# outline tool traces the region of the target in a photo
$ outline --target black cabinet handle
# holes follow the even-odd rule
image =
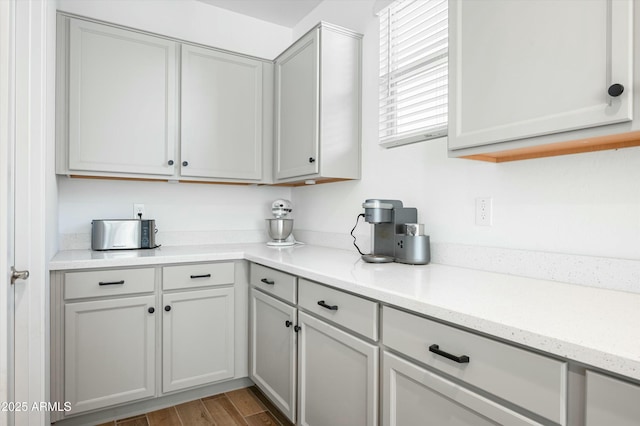
[[[439,345],[435,344],[433,344],[429,346],[429,351],[446,358],[454,361],[458,363],[468,363],[470,362],[470,358],[466,355],[456,356],[452,354],[446,352],[439,349]]]
[[[114,285],[122,285],[126,282],[123,280],[119,280],[121,281],[105,282],[99,282],[100,287],[101,286]]]
[[[338,310],[338,306],[336,305],[330,305],[326,304],[324,300],[320,300],[322,301],[318,301],[317,304],[325,308],[333,311],[337,311]]]
[[[205,274],[201,275],[190,275],[191,280],[192,279],[205,278],[210,278],[211,276],[211,274]]]
[[[612,97],[617,97],[621,95],[624,91],[624,86],[621,84],[616,83],[611,85],[608,89],[608,94]]]
[[[187,165],[188,167],[188,162],[187,161],[183,161],[182,164],[182,166],[186,167]]]
[[[285,321],[285,323],[286,327],[290,327],[293,323],[290,321],[289,320]]]
[[[310,164],[311,163],[314,163],[316,161],[315,158],[311,157],[310,156],[308,160]]]
[[[168,163],[169,167],[170,166],[174,165],[174,161],[173,160],[169,160]]]
[[[152,314],[155,312],[155,308],[153,307],[149,307],[148,310],[149,313]]]
[[[164,310],[167,312],[171,311],[171,307],[172,306],[168,305],[164,307]]]
[[[301,329],[301,327],[297,325],[295,327],[294,325],[294,330],[296,333],[300,331]]]
[[[260,280],[262,282],[269,285],[274,285],[275,283],[275,282],[266,278],[264,278]]]

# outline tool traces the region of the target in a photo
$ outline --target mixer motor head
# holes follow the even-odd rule
[[[292,204],[289,200],[281,199],[277,199],[272,204],[272,213],[275,218],[283,218],[288,216],[292,211]]]

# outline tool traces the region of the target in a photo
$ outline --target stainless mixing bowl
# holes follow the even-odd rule
[[[293,219],[272,218],[274,219],[266,219],[267,223],[267,227],[269,236],[274,240],[280,242],[284,241],[288,238],[292,231],[293,225]]]

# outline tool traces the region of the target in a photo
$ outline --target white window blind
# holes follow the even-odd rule
[[[447,0],[397,0],[380,12],[380,93],[379,138],[380,144],[387,147],[416,142],[447,135],[448,60],[448,13]]]

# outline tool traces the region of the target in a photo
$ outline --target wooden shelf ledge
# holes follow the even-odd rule
[[[467,159],[497,163],[547,157],[597,151],[640,146],[640,131],[636,131],[619,134],[590,138],[522,148],[459,157]]]

